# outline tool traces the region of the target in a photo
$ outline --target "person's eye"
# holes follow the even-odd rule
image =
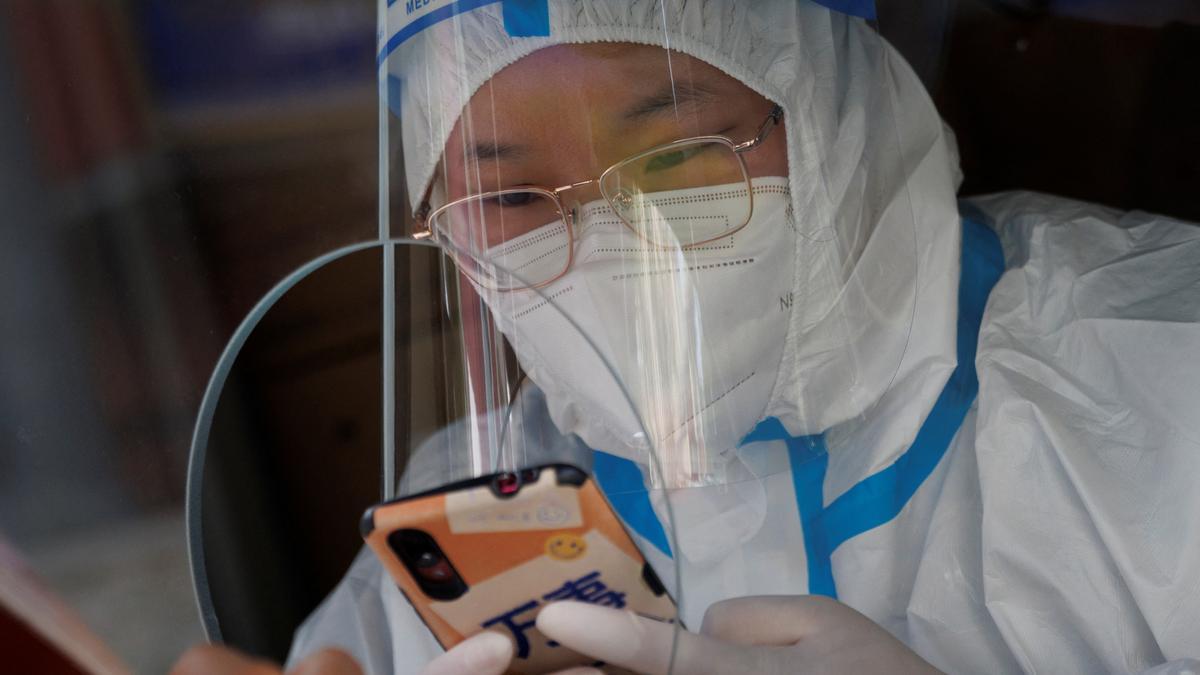
[[[672,151],[663,152],[654,156],[644,165],[643,170],[646,173],[660,172],[674,168],[682,164],[698,154],[702,153],[706,147],[702,145],[697,145]]]
[[[528,192],[514,192],[512,193],[506,193],[495,196],[491,199],[496,205],[507,208],[518,207],[527,205],[534,200],[535,194]]]

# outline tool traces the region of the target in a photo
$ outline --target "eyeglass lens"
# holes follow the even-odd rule
[[[698,140],[673,144],[623,160],[604,174],[599,188],[616,214],[648,244],[657,247],[685,247],[721,238],[747,224],[752,206],[749,182],[743,165],[729,143],[711,140]],[[439,214],[433,224],[443,241],[455,249],[462,264],[479,282],[496,289],[507,290],[545,283],[563,273],[570,259],[571,235],[554,199],[544,192],[515,190],[486,194],[456,203]],[[575,224],[586,227],[623,227],[612,218],[605,222]],[[594,209],[581,209],[586,221]]]

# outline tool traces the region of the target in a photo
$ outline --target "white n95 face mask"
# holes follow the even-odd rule
[[[776,380],[791,311],[797,234],[786,177],[753,179],[753,212],[747,225],[728,236],[688,249],[650,244],[624,224],[602,200],[577,209],[573,264],[562,277],[537,291],[482,292],[530,379],[544,390],[552,419],[562,432],[578,434],[590,447],[648,464],[647,453],[654,452],[668,486],[720,483],[729,453],[763,415]],[[670,195],[670,219],[703,218],[722,211],[719,189],[686,189]],[[509,250],[520,248],[526,260],[553,254],[539,229],[504,244]],[[610,367],[625,389],[623,393],[607,371]],[[643,424],[630,413],[630,401]]]

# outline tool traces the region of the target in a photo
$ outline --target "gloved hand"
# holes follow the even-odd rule
[[[923,674],[939,672],[878,625],[848,606],[821,596],[763,596],[732,599],[715,604],[707,611],[699,633],[679,632],[673,672],[699,675],[733,673],[815,673],[878,672]],[[538,617],[537,626],[544,634],[566,646],[603,661],[649,675],[666,675],[670,666],[671,642],[675,636],[675,627],[621,611],[575,602],[561,602],[546,607]]]
[[[870,619],[841,603],[819,596],[765,596],[734,599],[712,605],[706,614],[699,634],[680,631],[673,672],[700,675],[734,673],[841,673],[845,672],[934,673],[939,672]],[[627,612],[578,602],[561,602],[548,605],[537,617],[538,630],[563,645],[602,661],[650,675],[665,675],[671,668],[671,646],[675,636],[675,627]],[[512,647],[508,640],[499,634],[484,633],[465,641],[430,664],[422,675],[457,675],[461,673],[502,674],[511,661]],[[599,672],[590,668],[578,668],[563,672],[573,675]]]
[[[465,640],[431,662],[421,671],[421,675],[502,675],[509,667],[513,658],[513,642],[503,635],[490,631],[485,631]],[[601,675],[599,670],[589,667],[577,667],[559,671],[553,675]]]

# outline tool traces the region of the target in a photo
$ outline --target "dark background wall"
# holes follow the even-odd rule
[[[1013,189],[1029,189],[1104,203],[1122,209],[1140,209],[1200,221],[1200,2],[1100,2],[988,3],[964,0],[956,4],[934,91],[940,110],[958,135],[964,176],[963,194]]]

